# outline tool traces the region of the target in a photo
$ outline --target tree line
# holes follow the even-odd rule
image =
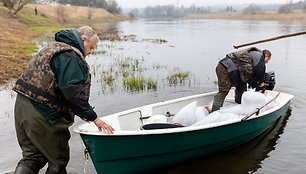
[[[278,13],[291,13],[295,10],[300,10],[305,13],[306,11],[306,0],[302,0],[304,1],[300,1],[293,3],[292,1],[288,3],[282,5],[281,4],[277,10]],[[263,13],[264,10],[259,5],[253,4],[251,4],[243,10],[243,13],[246,14],[258,14]]]
[[[191,5],[190,7],[186,7],[182,6],[183,7],[178,8],[173,5],[166,5],[160,6],[162,5],[157,5],[155,6],[148,6],[143,9],[144,10],[135,9],[131,10],[129,14],[130,16],[135,17],[153,18],[166,17],[181,17],[187,14],[207,13],[210,13],[211,11],[210,7],[198,7],[195,5]]]
[[[299,1],[295,3],[291,2],[283,5],[281,6],[280,7],[278,10],[279,13],[290,13],[294,11],[295,10],[303,10],[301,11],[306,12],[306,0],[302,0],[304,1]]]
[[[163,18],[182,17],[189,14],[204,14],[218,12],[222,12],[227,13],[240,11],[244,14],[249,15],[260,14],[265,12],[264,7],[254,3],[251,3],[243,9],[238,10],[236,9],[232,6],[228,6],[221,8],[217,10],[212,8],[213,7],[199,7],[195,5],[191,5],[190,7],[186,7],[182,6],[181,7],[177,7],[173,5],[164,5],[148,6],[143,9],[136,9],[138,8],[132,9],[129,13],[130,17],[159,18]],[[273,5],[278,13],[289,13],[295,10],[301,10],[306,13],[306,0],[301,1],[294,3],[293,2],[287,3],[282,5],[278,4]]]

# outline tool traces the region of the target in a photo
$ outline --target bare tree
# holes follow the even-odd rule
[[[58,5],[57,8],[58,22],[63,23],[67,22],[66,21],[67,13],[66,13],[64,5]]]
[[[1,0],[1,1],[5,7],[9,10],[9,14],[15,16],[16,16],[19,11],[26,5],[31,2],[33,1],[31,0]]]
[[[87,12],[87,16],[89,20],[92,19],[93,15],[93,11],[92,7],[88,7]]]
[[[118,3],[114,0],[109,0],[108,3],[106,10],[111,13],[114,14],[120,14],[121,13],[121,9],[118,5]]]
[[[278,12],[279,13],[286,13],[287,14],[292,12],[293,10],[293,5],[291,1],[290,3],[286,4],[283,5],[279,7]]]
[[[130,19],[134,19],[139,16],[139,10],[136,8],[132,10],[129,12],[129,17]]]
[[[306,12],[306,2],[302,7],[302,10],[305,14]]]
[[[243,14],[252,15],[259,14],[263,13],[262,8],[259,6],[255,4],[251,4],[243,10]]]

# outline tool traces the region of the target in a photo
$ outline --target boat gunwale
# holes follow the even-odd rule
[[[115,131],[114,134],[109,134],[99,131],[87,131],[81,128],[85,125],[92,124],[91,126],[94,126],[94,123],[90,122],[90,123],[87,122],[79,125],[74,128],[73,127],[73,131],[80,134],[92,135],[103,136],[128,136],[151,135],[158,134],[181,133],[202,130],[210,129],[214,128],[248,121],[269,115],[283,107],[294,97],[293,95],[281,92],[279,97],[282,97],[282,95],[285,95],[283,100],[280,100],[280,103],[276,106],[268,110],[261,112],[257,115],[251,117],[244,121],[240,121],[243,117],[235,119],[203,125],[197,126],[192,126],[176,128],[163,129],[145,130],[125,130]],[[141,108],[148,107],[154,108],[152,107],[168,104],[174,103],[180,101],[201,97],[212,95],[217,92],[209,92],[211,93],[206,93],[193,95],[165,101],[160,102],[142,106],[126,110],[105,116],[106,117],[117,117],[124,114],[133,112],[137,111],[141,111]],[[277,91],[268,91],[273,94],[277,94]],[[269,96],[271,95],[266,95]]]

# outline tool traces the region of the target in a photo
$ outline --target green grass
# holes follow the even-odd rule
[[[141,77],[138,77],[134,75],[123,79],[123,85],[130,91],[137,91],[144,90],[145,86],[145,81],[144,77],[140,76]]]
[[[18,20],[18,21],[27,25],[31,27],[39,27],[37,26],[44,27],[59,27],[61,26],[52,20],[46,17],[41,16],[37,15],[31,14],[25,11],[19,11],[21,12],[17,14]]]
[[[130,68],[130,62],[129,58],[122,60],[118,60],[117,64],[118,64],[121,69],[126,69]]]
[[[65,29],[64,27],[58,27],[60,26],[56,27],[50,27],[42,26],[38,26],[36,27],[31,27],[32,30],[42,32],[48,31],[51,32],[56,32],[60,30]]]
[[[44,33],[45,37],[49,38],[50,37],[54,37],[53,34],[58,31],[64,29],[64,28],[53,20],[43,16],[35,15],[26,11],[19,11],[21,12],[17,14],[17,18],[19,22],[26,24],[32,30],[39,33]]]
[[[156,90],[157,88],[157,81],[154,80],[150,78],[144,78],[146,77],[133,75],[125,78],[123,78],[123,84],[128,91],[138,91],[149,90],[151,89]]]
[[[120,58],[116,59],[114,63],[112,64],[108,70],[104,71],[101,80],[104,87],[110,87],[110,88],[114,87],[114,84],[118,83],[122,83],[122,84],[126,91],[133,92],[137,91],[152,90],[150,89],[156,90],[157,88],[157,80],[150,78],[145,77],[143,73],[146,69],[144,66],[144,60],[135,59],[130,57],[123,58],[125,59]]]
[[[129,75],[130,74],[128,70],[126,69],[122,69],[122,76],[123,78],[127,78]]]
[[[22,10],[17,15],[17,20],[21,23],[26,24],[30,29],[36,33],[38,33],[35,35],[44,38],[54,38],[54,33],[63,29],[65,29],[53,20],[46,17],[41,16],[30,13],[28,11]],[[32,43],[29,44],[21,47],[18,51],[18,52],[23,54],[24,53],[28,55],[32,54],[33,52],[37,51],[37,47]]]
[[[184,81],[188,80],[189,76],[189,72],[174,72],[174,73],[170,75],[166,78],[169,84],[172,85],[176,85],[180,83],[180,84],[186,82]]]
[[[1,2],[0,4],[0,14],[5,17],[9,17],[8,10],[6,7],[5,8]]]
[[[32,27],[30,28],[34,31],[40,32],[38,33],[43,33],[42,36],[43,34],[43,38],[52,38],[53,40],[54,36],[54,32],[55,33],[66,28],[61,27]]]
[[[156,90],[157,88],[157,82],[154,80],[150,78],[146,81],[147,89],[152,89]]]
[[[29,43],[29,44],[22,46],[18,51],[18,53],[27,55],[31,55],[32,53],[37,51],[37,46],[33,43]]]
[[[115,78],[113,77],[112,73],[105,73],[102,77],[102,79],[108,86],[113,87],[114,85]]]

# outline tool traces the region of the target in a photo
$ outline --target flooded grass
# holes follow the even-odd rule
[[[167,67],[159,64],[154,64],[153,67],[154,70],[159,70],[160,69],[165,68]]]
[[[112,73],[110,72],[108,72],[102,75],[102,81],[108,86],[112,88],[114,85],[115,79]]]
[[[124,59],[116,59],[108,65],[106,69],[105,66],[97,65],[92,67],[92,74],[95,76],[100,76],[100,83],[103,90],[106,91],[108,88],[111,92],[117,87],[122,87],[125,91],[130,92],[138,91],[153,90],[157,89],[158,82],[152,77],[147,77],[144,72],[149,69],[144,63],[144,60],[135,59],[128,57]]]
[[[99,55],[104,54],[107,52],[104,50],[99,50],[95,49],[93,50],[92,50],[91,54],[94,55]]]
[[[180,84],[186,84],[190,85],[191,81],[191,73],[187,71],[182,71],[176,68],[171,72],[164,72],[167,70],[167,66],[163,65],[148,65],[143,59],[139,59],[128,57],[124,58],[117,58],[110,62],[106,65],[96,64],[92,65],[92,72],[93,76],[97,78],[101,85],[103,92],[109,91],[113,92],[115,90],[120,88],[127,92],[144,91],[153,90],[157,90],[159,86],[166,86],[164,85],[174,86]],[[193,83],[197,83],[195,79]]]
[[[146,83],[147,87],[147,89],[151,89],[156,90],[157,88],[157,81],[153,79],[149,78]]]
[[[145,88],[145,80],[143,76],[139,76],[133,75],[123,79],[123,82],[124,88],[125,86],[128,91],[137,91],[144,90]]]
[[[175,72],[174,72],[168,76],[167,76],[166,80],[167,80],[169,85],[176,85],[184,83],[188,80],[189,80],[190,76],[190,72],[184,72],[175,70]]]
[[[157,44],[163,44],[168,42],[168,41],[162,38],[153,39],[151,38],[141,38],[133,34],[129,35],[123,35],[121,34],[117,31],[105,31],[107,32],[98,33],[99,38],[103,39],[101,40],[118,41],[123,41],[128,42],[126,41],[137,42],[143,42]]]

